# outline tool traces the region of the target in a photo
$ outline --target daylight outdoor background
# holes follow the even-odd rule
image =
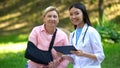
[[[24,52],[27,45],[27,41],[29,34],[31,30],[34,26],[43,24],[42,19],[42,13],[45,8],[51,5],[55,6],[59,9],[60,13],[60,22],[58,25],[58,27],[66,31],[69,36],[69,32],[71,32],[74,30],[72,25],[69,19],[69,14],[68,10],[69,6],[75,2],[80,2],[84,3],[86,7],[91,21],[93,26],[94,27],[98,30],[101,35],[102,39],[102,42],[106,58],[105,59],[102,64],[102,68],[120,68],[120,61],[119,63],[120,57],[120,33],[120,0],[0,0],[0,68],[25,68],[25,66],[27,59],[24,58]],[[70,64],[69,63],[68,68],[72,68],[72,64]]]

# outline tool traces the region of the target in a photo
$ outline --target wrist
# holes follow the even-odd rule
[[[82,56],[86,56],[86,54],[83,50],[82,52]]]

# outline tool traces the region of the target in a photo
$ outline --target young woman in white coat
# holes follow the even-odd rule
[[[70,43],[74,45],[72,46],[75,46],[77,50],[78,51],[71,51],[73,54],[70,56],[72,57],[74,62],[73,63],[73,67],[76,68],[101,68],[101,64],[105,57],[103,50],[103,48],[101,42],[101,38],[97,30],[91,26],[91,22],[90,21],[87,13],[86,8],[82,3],[76,3],[72,5],[71,5],[69,9],[70,17],[70,19],[75,28],[75,29],[70,35]]]

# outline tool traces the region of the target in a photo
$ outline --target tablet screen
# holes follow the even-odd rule
[[[71,54],[71,52],[69,51],[73,50],[77,51],[77,49],[73,46],[53,46],[53,47],[55,50],[64,54]]]

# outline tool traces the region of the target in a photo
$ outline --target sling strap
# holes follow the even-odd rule
[[[52,39],[49,46],[49,50],[50,52],[53,46],[56,35],[57,29],[56,29],[52,37]]]

